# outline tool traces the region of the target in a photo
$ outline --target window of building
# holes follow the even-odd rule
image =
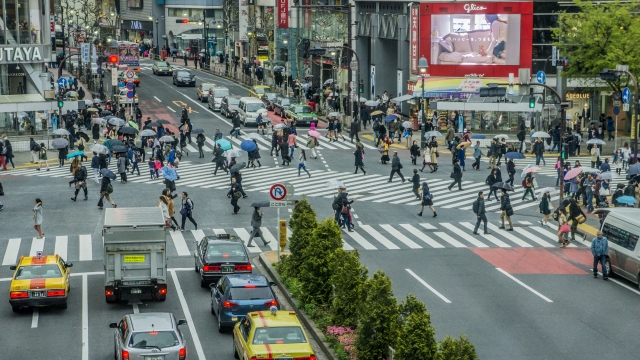
[[[143,8],[143,0],[128,0],[128,7],[130,8],[139,9]]]

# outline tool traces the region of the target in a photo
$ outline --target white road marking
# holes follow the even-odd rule
[[[499,271],[517,283],[541,298],[546,301],[550,303],[553,302],[553,301],[543,295],[527,285],[510,274],[503,270],[499,268],[495,268]]]
[[[170,234],[171,237],[177,252],[179,256],[187,256],[191,253],[190,252],[182,233],[179,231],[171,231]]]
[[[272,249],[270,250],[276,251],[278,248],[279,243],[276,239],[270,232],[267,227],[261,227],[262,234],[264,237],[263,241],[264,240],[271,242],[267,245]]]
[[[442,225],[451,231],[464,239],[469,242],[473,245],[480,248],[485,248],[489,246],[485,244],[478,240],[473,237],[476,236],[470,233],[460,231],[455,225],[448,223],[441,223],[441,225]]]
[[[29,256],[36,256],[37,251],[43,251],[45,238],[39,239],[35,237],[32,240],[31,248],[30,249]]]
[[[444,246],[432,239],[430,237],[423,233],[418,229],[409,224],[400,224],[404,229],[408,231],[413,235],[424,242],[430,246],[434,248],[444,248]]]
[[[67,259],[68,244],[68,236],[56,236],[55,244],[54,253],[55,254],[59,255],[62,259]]]
[[[233,228],[233,229],[243,242],[247,245],[249,240],[250,236],[246,229],[242,228]],[[253,247],[247,247],[249,251],[255,253],[259,253],[263,251],[257,246],[257,240],[258,239],[254,239],[253,243],[256,243]]]
[[[440,232],[434,232],[434,234],[455,247],[459,248],[463,248],[467,247],[467,246],[461,243],[447,234],[448,233]]]
[[[191,230],[192,234],[194,238],[195,239],[199,242],[201,240],[205,237],[204,231],[200,229],[196,230]]]
[[[362,225],[361,228],[362,229],[383,245],[387,248],[393,250],[400,249],[400,248],[381,234],[371,226],[369,225]]]
[[[342,231],[349,235],[350,237],[366,250],[376,250],[378,249],[365,239],[361,235],[354,231],[355,232],[349,232],[344,229]],[[359,221],[359,225],[362,226],[362,225]]]
[[[408,273],[424,286],[440,298],[446,303],[450,304],[452,302],[432,287],[427,283],[411,270],[409,269],[405,269]]]
[[[640,295],[640,291],[634,288],[622,283],[617,280],[614,279],[609,276],[609,281],[610,281],[627,289],[639,295]],[[602,273],[600,272],[597,273],[602,276]],[[590,269],[590,271],[593,271],[593,269]]]
[[[32,328],[37,328],[38,326],[39,314],[39,310],[36,306],[36,308],[33,308],[31,327]]]
[[[422,247],[407,237],[398,230],[396,229],[392,226],[388,224],[379,225],[390,234],[392,235],[397,239],[412,249],[421,249]]]
[[[158,97],[154,96],[154,97],[157,101],[161,103],[162,102]]]
[[[79,235],[79,261],[91,261],[92,259],[92,239],[91,235]]]
[[[428,223],[421,223],[420,225],[426,229],[431,230],[436,230],[438,229],[434,226]]]
[[[176,111],[171,108],[172,107],[167,106],[168,109],[173,112],[176,113]]]
[[[500,247],[504,248],[511,247],[511,246],[493,236],[494,235],[479,233],[481,237],[487,240]],[[460,225],[472,231],[474,230],[475,226],[476,225],[469,223],[471,222],[461,222]],[[530,245],[526,244],[528,247],[532,247]]]
[[[88,319],[88,289],[87,274],[83,274],[82,277],[82,360],[89,360],[89,348]]]
[[[132,304],[133,308],[133,312],[134,314],[138,314],[139,312],[139,305],[138,303],[134,303]]]
[[[198,335],[195,328],[194,323],[183,292],[180,283],[176,274],[174,270],[169,270],[172,276],[178,297],[190,332],[192,340],[196,350],[197,355],[199,360],[206,360],[205,355]]]
[[[540,245],[544,247],[554,247],[554,245],[550,244],[550,243],[543,240],[531,233],[522,228],[515,227],[514,230],[519,233],[519,234]]]
[[[14,265],[16,264],[19,251],[20,247],[21,239],[19,238],[14,238],[8,240],[7,248],[3,259],[2,266],[10,265]]]

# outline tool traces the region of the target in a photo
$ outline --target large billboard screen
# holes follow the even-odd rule
[[[431,56],[430,63],[434,65],[520,65],[520,46],[521,14],[483,14],[463,13],[461,14],[443,14],[431,15]]]

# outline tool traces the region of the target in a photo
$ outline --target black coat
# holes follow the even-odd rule
[[[355,166],[364,166],[363,159],[363,154],[362,150],[358,149],[354,152],[355,160]]]
[[[104,176],[101,181],[100,192],[106,192],[109,184],[110,184],[110,180],[108,177]]]
[[[60,160],[64,160],[68,154],[68,147],[64,147],[66,148],[59,149],[58,159]]]
[[[457,180],[461,180],[462,176],[462,173],[460,165],[457,163],[456,162],[453,166],[453,171],[454,179]]]

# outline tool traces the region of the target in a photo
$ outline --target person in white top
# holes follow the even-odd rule
[[[301,176],[301,169],[302,169],[307,173],[310,178],[311,176],[311,175],[308,170],[307,170],[305,165],[306,163],[306,154],[304,149],[301,149],[300,153],[298,157],[299,164],[298,165],[298,176]]]

